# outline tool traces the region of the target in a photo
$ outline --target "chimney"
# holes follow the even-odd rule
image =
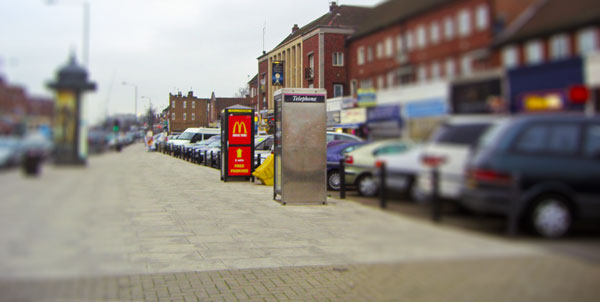
[[[336,1],[332,1],[331,3],[330,1],[330,12],[334,12],[334,11],[338,6]]]
[[[193,96],[193,91],[189,91],[188,94],[188,98],[194,97]]]
[[[294,24],[293,28],[292,29],[292,34],[296,32],[298,30],[299,30],[298,24]]]

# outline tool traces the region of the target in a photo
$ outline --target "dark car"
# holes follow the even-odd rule
[[[339,163],[346,153],[350,152],[363,145],[368,142],[354,141],[343,141],[340,143],[333,143],[338,141],[333,141],[328,143],[327,152],[327,186],[329,190],[340,190],[340,178]]]
[[[507,215],[513,213],[540,235],[546,237],[560,237],[567,233],[575,220],[600,219],[600,116],[588,117],[581,115],[537,115],[509,118],[492,127],[482,138],[473,157],[468,164],[462,203],[471,210],[482,213],[493,213]]]

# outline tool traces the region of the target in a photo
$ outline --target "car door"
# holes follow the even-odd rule
[[[577,193],[581,204],[580,211],[582,218],[596,218],[600,217],[600,122],[594,122],[586,125],[583,135],[582,153],[584,161],[578,168],[582,176],[582,182],[577,188]]]

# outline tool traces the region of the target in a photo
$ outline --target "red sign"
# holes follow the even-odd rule
[[[228,150],[228,176],[251,176],[251,165],[252,161],[251,156],[251,150],[249,146],[239,147],[234,147],[230,146]]]
[[[251,115],[230,115],[228,120],[229,126],[228,140],[230,145],[251,145]]]
[[[589,91],[586,86],[580,85],[575,85],[569,88],[569,97],[572,102],[578,104],[585,103],[589,98]]]

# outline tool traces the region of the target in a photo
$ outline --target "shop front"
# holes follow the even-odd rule
[[[580,57],[546,63],[534,66],[528,66],[514,69],[508,71],[508,76],[510,109],[512,113],[560,112],[583,112],[585,109],[585,102],[573,99],[573,92],[583,86],[584,82],[583,61]]]
[[[485,74],[481,73],[470,78],[456,79],[451,82],[450,95],[451,114],[489,114],[506,112],[508,108],[506,103],[502,97],[503,92],[502,85],[502,75],[500,71],[496,71]]]
[[[434,129],[439,125],[449,112],[448,106],[449,86],[448,82],[444,81],[439,81],[428,83],[401,87],[379,91],[377,95],[377,107],[398,105],[401,121],[401,136],[407,138],[418,141],[426,140]]]
[[[397,138],[401,136],[402,132],[402,121],[400,113],[400,105],[383,105],[381,106],[371,107],[367,109],[367,126],[369,139],[374,139]]]

